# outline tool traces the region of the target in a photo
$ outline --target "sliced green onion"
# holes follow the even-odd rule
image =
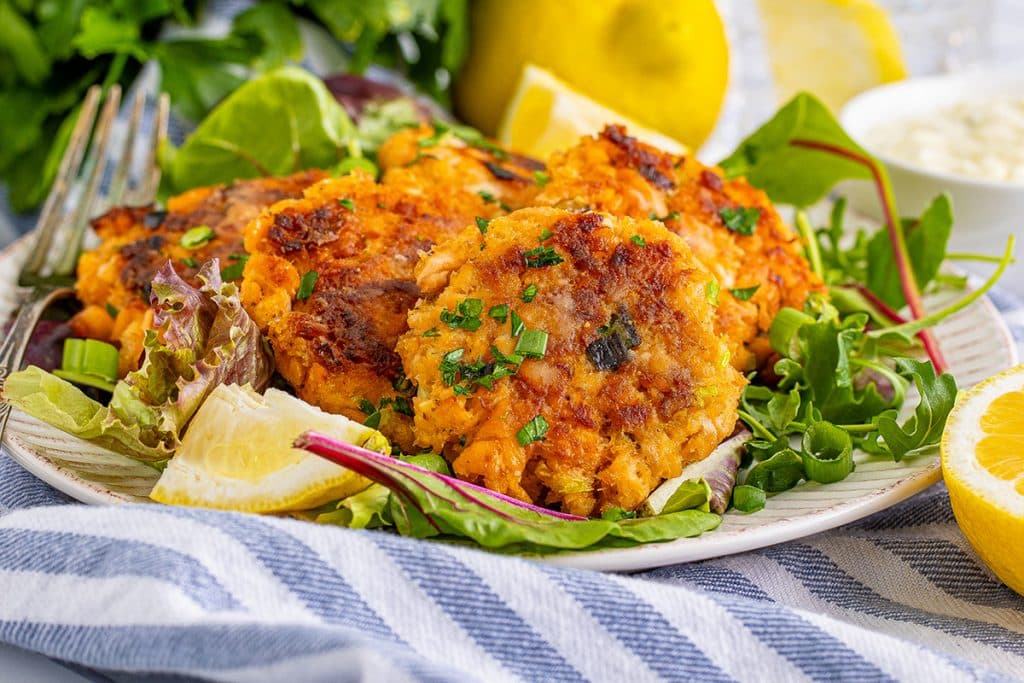
[[[200,247],[212,240],[216,235],[214,231],[207,225],[202,225],[191,228],[181,236],[179,244],[186,249],[195,249]]]
[[[508,304],[500,304],[490,308],[488,312],[488,316],[496,320],[500,323],[504,323],[507,319],[508,315]]]
[[[526,358],[540,359],[545,356],[548,338],[548,332],[540,330],[525,330],[519,338],[513,352]]]
[[[844,480],[856,467],[852,457],[852,440],[848,432],[828,422],[820,421],[809,426],[803,435],[801,456],[807,479],[826,484]]]
[[[553,232],[549,229],[545,228],[541,233],[538,238],[538,242],[543,242],[553,236]]]
[[[713,278],[707,282],[705,289],[705,297],[709,304],[717,307],[719,303],[720,286],[718,280]]]
[[[198,263],[196,259],[191,257],[187,257],[181,259],[182,264],[188,267],[194,268],[198,268]]]
[[[542,171],[538,170],[533,172],[533,177],[536,185],[542,188],[551,180],[550,175]]]
[[[520,298],[522,301],[527,303],[532,302],[538,292],[538,288],[536,284],[531,283],[525,287],[521,294],[520,293]]]
[[[108,301],[105,305],[105,309],[108,314],[111,318],[116,318],[119,313],[119,309],[111,304]]]
[[[523,253],[525,265],[531,268],[538,268],[556,265],[564,262],[564,258],[556,252],[554,248],[550,246],[541,246]]]
[[[789,357],[793,356],[794,346],[799,328],[806,324],[810,324],[816,322],[813,317],[795,309],[783,306],[778,312],[772,322],[769,332],[769,340],[772,348],[784,356]]]
[[[432,327],[423,333],[421,337],[431,338],[440,336],[440,333],[438,332],[436,327]]]
[[[72,382],[112,392],[118,376],[118,349],[113,345],[93,339],[81,339],[71,338],[64,341],[61,368],[54,371],[55,375]]]
[[[524,447],[534,442],[544,440],[546,434],[549,428],[549,424],[542,416],[538,414],[517,432],[516,437],[520,445]]]
[[[312,294],[319,276],[317,272],[311,270],[302,276],[298,290],[296,294],[296,299],[300,301],[308,299]]]
[[[490,221],[481,217],[477,216],[475,219],[476,225],[479,231],[482,235],[486,235],[489,225]]]
[[[511,331],[511,335],[515,337],[520,335],[525,327],[525,325],[521,318],[515,311],[510,311]]]
[[[775,493],[791,489],[805,477],[803,462],[800,456],[791,449],[787,448],[777,453],[770,458],[755,465],[749,472],[744,483],[758,488],[769,493]]]
[[[759,289],[761,285],[756,285],[746,288],[735,288],[730,290],[731,294],[738,300],[742,301],[746,301],[752,298]]]
[[[355,210],[355,205],[354,201],[350,198],[342,198],[338,200],[339,205],[351,212]]]
[[[764,490],[750,485],[740,485],[734,488],[732,499],[733,508],[740,512],[747,513],[757,512],[765,507],[766,501],[766,494]]]
[[[647,244],[645,238],[640,235],[633,235],[630,239],[633,243],[642,248],[646,248]]]

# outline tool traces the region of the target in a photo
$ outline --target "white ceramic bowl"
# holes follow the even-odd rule
[[[935,196],[947,191],[953,199],[955,223],[950,242],[950,250],[1001,253],[1010,232],[1024,237],[1024,184],[980,179],[934,170],[890,156],[887,150],[872,145],[871,132],[878,126],[924,117],[963,101],[982,101],[999,95],[1024,96],[1024,68],[912,79],[886,85],[866,91],[847,103],[840,114],[841,123],[852,138],[884,163],[890,175],[900,212],[906,216],[919,214]],[[870,216],[880,218],[879,204],[873,188],[868,182],[849,182],[839,190],[847,195],[853,207]]]

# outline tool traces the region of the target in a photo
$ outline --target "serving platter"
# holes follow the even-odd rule
[[[764,510],[755,514],[727,513],[718,529],[701,537],[620,549],[558,554],[543,559],[553,564],[606,571],[628,571],[711,558],[755,549],[825,531],[890,507],[937,482],[941,475],[937,453],[907,459],[898,463],[861,454],[856,455],[857,468],[846,480],[825,486],[810,481],[770,498]],[[11,416],[3,444],[4,450],[29,472],[75,499],[88,504],[154,504],[146,497],[159,475],[153,468],[81,441],[15,410]],[[964,389],[1018,362],[1016,347],[1002,318],[986,297],[936,326],[935,334],[960,387]],[[0,253],[0,319],[6,318],[14,308],[13,290],[19,266],[32,244],[24,237]],[[928,310],[938,310],[964,293],[948,290],[925,297]],[[904,410],[912,410],[916,399],[910,396]]]

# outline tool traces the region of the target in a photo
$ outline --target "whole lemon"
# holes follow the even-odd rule
[[[696,148],[708,137],[717,119],[728,83],[728,48],[723,25],[712,0],[559,0],[478,0],[471,5],[471,46],[469,56],[454,85],[457,113],[469,123],[493,135],[525,63],[533,63],[550,71],[579,91],[645,125]]]

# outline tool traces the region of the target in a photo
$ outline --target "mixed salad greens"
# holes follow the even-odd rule
[[[827,483],[843,480],[855,467],[854,450],[896,461],[934,450],[958,392],[929,328],[983,296],[1012,260],[1013,239],[997,262],[996,271],[983,285],[941,310],[925,314],[920,295],[927,287],[964,287],[965,281],[941,273],[954,214],[948,196],[938,196],[919,218],[900,218],[884,168],[845,134],[828,110],[812,96],[801,93],[720,164],[729,176],[744,175],[777,203],[797,206],[796,224],[805,242],[808,262],[830,288],[830,297],[811,296],[803,310],[781,309],[770,330],[770,344],[779,357],[770,369],[750,376],[738,414],[746,427],[709,457],[658,488],[638,513],[615,509],[598,519],[583,519],[533,506],[451,477],[445,459],[431,453],[390,457],[312,433],[300,436],[297,445],[356,472],[373,483],[365,491],[300,515],[315,521],[359,528],[392,527],[400,534],[473,543],[496,551],[536,553],[618,547],[695,535],[715,528],[726,509],[750,513],[770,504],[770,496],[806,480]],[[189,420],[207,395],[220,383],[250,384],[260,390],[271,378],[272,362],[260,333],[241,307],[234,285],[222,283],[216,261],[203,267],[201,289],[191,288],[167,267],[151,290],[163,336],[149,333],[143,367],[115,384],[108,407],[63,380],[34,367],[10,377],[3,393],[12,404],[68,432],[160,467],[173,453]],[[207,117],[180,149],[168,151],[163,160],[172,190],[260,175],[281,174],[316,166],[344,173],[357,166],[373,171],[373,153],[382,138],[420,119],[411,101],[380,102],[355,124],[320,80],[296,68],[284,66],[240,87]],[[801,209],[822,200],[838,181],[861,178],[875,182],[887,221],[877,233],[844,229],[844,201],[836,201],[828,225],[815,229]],[[482,145],[485,138],[470,129],[440,125]],[[903,410],[915,393],[918,400],[912,412]],[[928,360],[914,358],[922,347]]]

